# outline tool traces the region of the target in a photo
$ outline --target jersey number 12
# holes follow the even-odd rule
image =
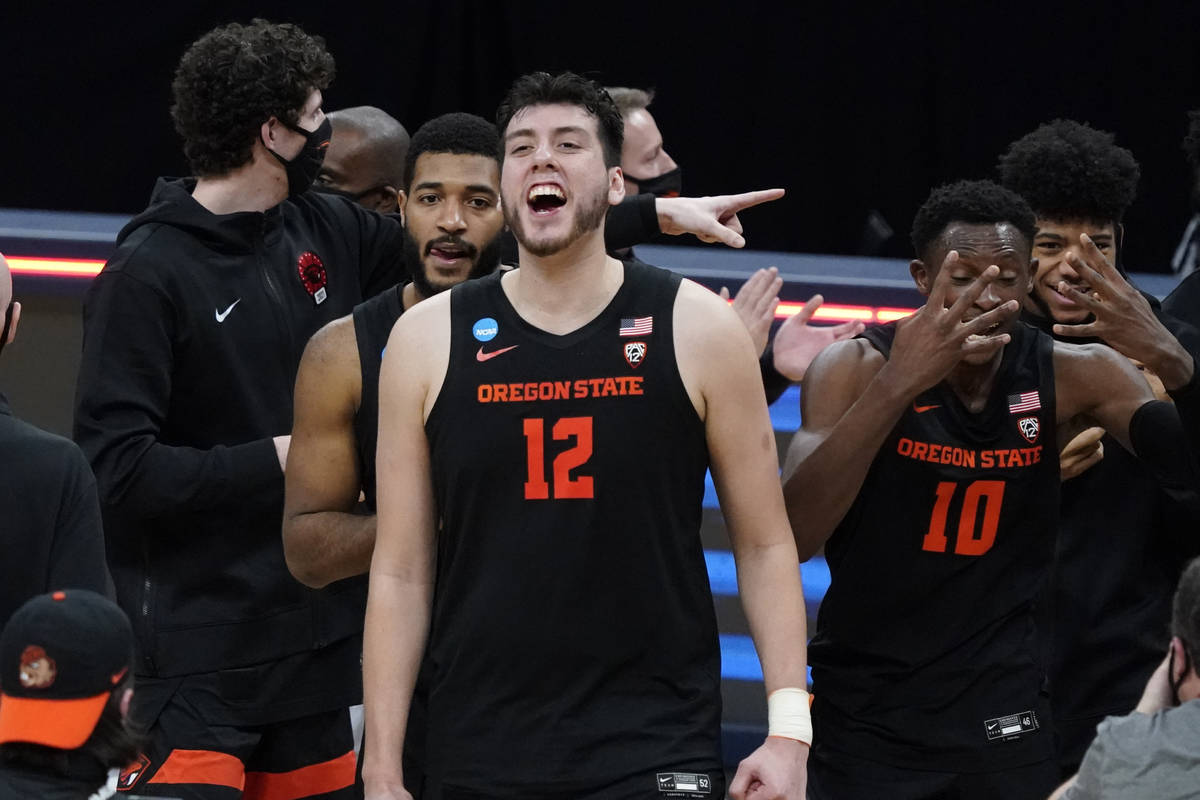
[[[585,464],[591,457],[593,450],[593,417],[562,417],[553,424],[552,435],[554,441],[574,440],[574,445],[556,455],[553,461],[553,499],[590,499],[594,497],[592,476],[570,477],[571,471]],[[524,484],[524,497],[528,500],[542,500],[551,498],[551,485],[546,481],[544,448],[545,438],[545,421],[541,418],[527,418],[522,421],[527,448],[527,479]]]
[[[1005,485],[1005,481],[989,480],[976,480],[968,485],[962,502],[954,551],[957,555],[980,556],[990,550],[994,543],[997,532]],[[946,533],[947,518],[950,504],[959,486],[954,482],[939,482],[936,492],[936,499],[927,533],[922,541],[922,549],[931,552],[947,552],[948,544]],[[977,536],[976,531],[977,519],[982,512],[982,524]]]

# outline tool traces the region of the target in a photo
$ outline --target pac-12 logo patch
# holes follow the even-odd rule
[[[475,340],[482,342],[487,342],[493,339],[498,333],[498,322],[494,319],[489,317],[477,320],[472,326],[472,330]]]
[[[1019,418],[1018,425],[1020,431],[1024,438],[1032,444],[1036,442],[1038,438],[1040,430],[1040,425],[1038,417],[1034,416]]]
[[[120,773],[117,784],[118,791],[127,791],[135,786],[144,775],[151,764],[150,759],[144,754],[139,754],[136,760],[124,768]]]
[[[625,342],[623,349],[625,358],[631,367],[637,368],[645,357],[647,350],[647,346],[645,342]]]

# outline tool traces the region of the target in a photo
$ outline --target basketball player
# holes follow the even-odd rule
[[[816,359],[805,378],[801,428],[789,448],[784,491],[799,550],[807,558],[823,544],[833,578],[812,644],[816,727],[810,796],[816,798],[1039,797],[1050,793],[1057,780],[1032,607],[1053,556],[1059,481],[1057,423],[1083,414],[1159,466],[1188,460],[1175,410],[1155,397],[1129,361],[1105,346],[1062,344],[1014,319],[1030,286],[1034,215],[1020,197],[989,182],[964,182],[936,189],[916,216],[911,274],[928,303],[908,320],[870,330],[858,339],[833,345]],[[1163,483],[1182,488],[1192,476],[1160,467]]]
[[[739,562],[743,596],[771,695],[771,738],[744,762],[731,787],[734,796],[803,798],[808,735],[803,598],[775,473],[773,439],[751,343],[736,315],[716,296],[665,271],[620,263],[604,253],[604,211],[623,197],[620,117],[607,93],[579,76],[538,73],[517,80],[497,115],[502,137],[502,206],[520,244],[520,269],[461,284],[402,315],[389,341],[380,380],[379,521],[367,617],[365,673],[368,747],[364,771],[367,798],[405,798],[399,756],[412,686],[428,632],[432,678],[429,699],[429,786],[445,799],[489,797],[721,797],[719,661],[715,623],[698,534],[704,470],[711,463]]]

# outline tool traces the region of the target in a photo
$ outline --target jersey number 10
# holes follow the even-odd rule
[[[586,463],[591,457],[593,450],[593,417],[563,417],[553,424],[552,436],[555,441],[574,440],[573,446],[557,454],[553,461],[553,498],[558,499],[590,499],[594,497],[592,476],[570,477],[570,472]],[[524,497],[528,500],[542,500],[551,498],[551,485],[546,481],[544,448],[545,436],[545,421],[541,418],[525,418],[522,423],[527,446],[527,479],[524,484]]]
[[[968,485],[962,502],[954,551],[957,555],[980,556],[990,550],[994,543],[997,532],[1005,485],[1005,481],[989,480],[977,480]],[[958,489],[958,484],[953,482],[939,482],[936,492],[936,499],[927,533],[922,541],[922,549],[931,552],[947,552],[948,544],[946,533],[947,516],[950,504]],[[982,526],[976,536],[976,524],[982,504]]]

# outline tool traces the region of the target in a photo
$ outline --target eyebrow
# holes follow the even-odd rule
[[[562,126],[552,129],[552,135],[575,134],[587,135],[588,131],[584,128],[580,126]],[[536,134],[532,128],[523,128],[509,133],[505,138],[505,141],[522,136],[532,136]]]
[[[491,186],[483,184],[470,184],[465,187],[469,193],[482,193],[494,196],[498,193]],[[444,182],[434,181],[426,181],[419,183],[412,188],[414,192],[419,190],[426,189],[440,190],[444,187]]]

